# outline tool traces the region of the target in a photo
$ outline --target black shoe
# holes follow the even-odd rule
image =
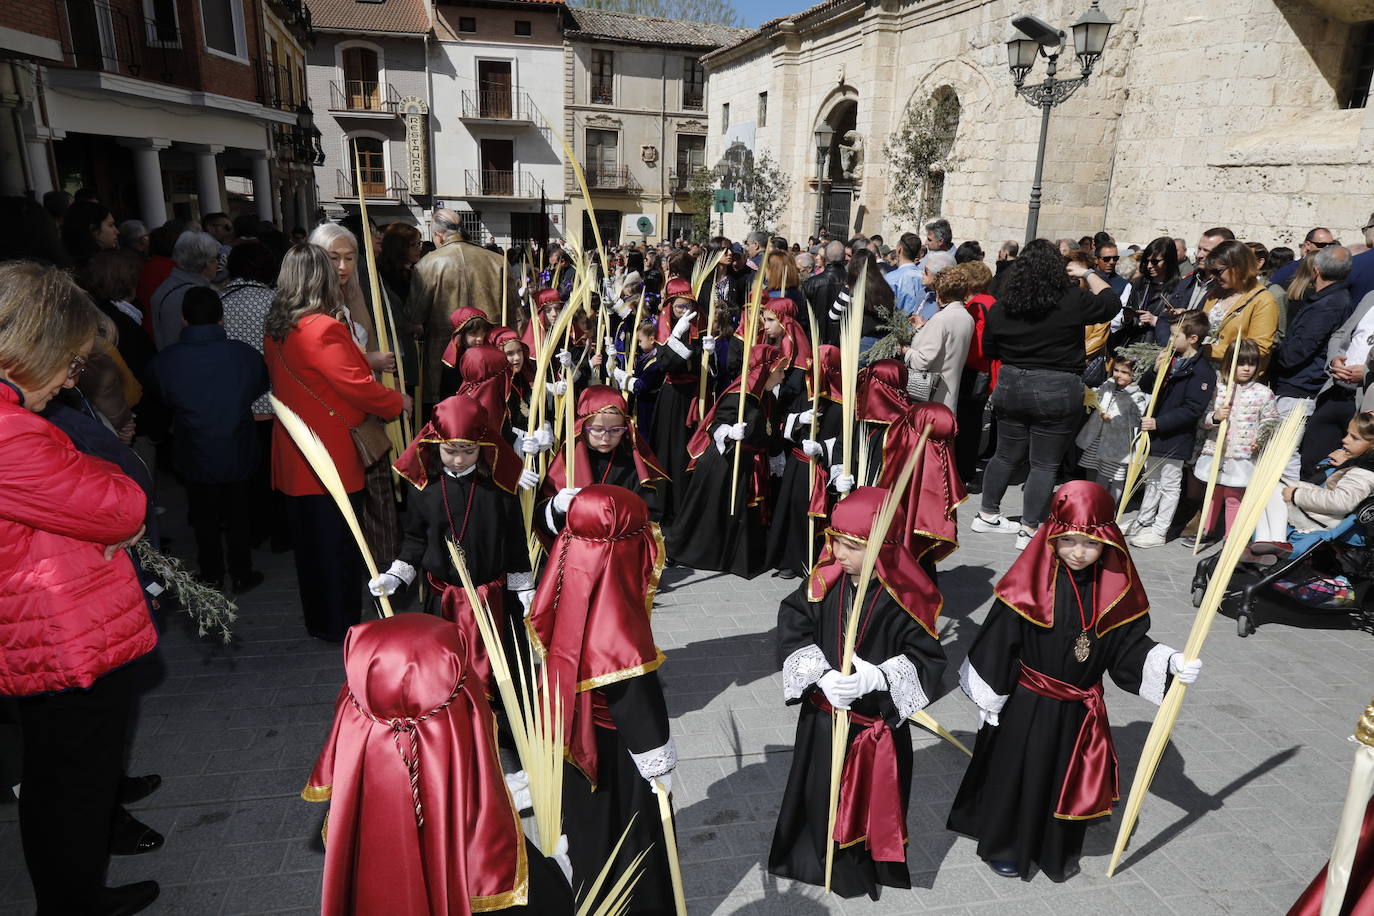
[[[1020,872],[1016,863],[1011,861],[999,860],[988,860],[987,865],[998,875],[1004,877],[1013,878],[1020,877]]]
[[[149,774],[144,776],[134,777],[125,776],[121,781],[119,793],[119,802],[123,805],[133,804],[147,797],[159,788],[162,780],[159,774]]]
[[[778,570],[776,574],[778,578],[786,580],[792,580],[800,578],[796,572],[789,568],[783,568]]]
[[[96,912],[102,916],[130,916],[147,908],[158,898],[160,888],[156,881],[149,880],[112,888],[104,888],[97,898],[99,908]]]
[[[255,588],[264,581],[264,575],[259,571],[253,570],[243,576],[232,576],[232,591],[236,594],[243,594]]]
[[[161,834],[136,819],[121,807],[112,824],[110,850],[112,855],[129,856],[138,855],[157,850],[163,846],[165,839]],[[157,891],[154,887],[154,898]]]

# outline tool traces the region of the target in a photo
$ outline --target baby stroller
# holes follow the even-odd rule
[[[1333,528],[1293,538],[1294,551],[1268,566],[1243,562],[1238,565],[1221,603],[1220,613],[1236,619],[1238,636],[1247,637],[1266,622],[1313,629],[1360,629],[1374,634],[1374,496],[1362,502],[1350,516]],[[1198,562],[1192,582],[1193,606],[1199,607],[1219,558],[1220,551]]]

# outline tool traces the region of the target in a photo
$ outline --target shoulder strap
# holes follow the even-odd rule
[[[347,425],[333,408],[301,380],[294,372],[284,358],[282,350],[285,341],[279,342],[276,349],[278,359],[282,367],[290,377],[294,381],[316,401],[325,407],[331,417],[338,418],[346,427]]]

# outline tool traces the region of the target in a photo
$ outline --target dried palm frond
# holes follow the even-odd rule
[[[642,876],[642,864],[652,846],[642,850],[610,886],[602,898],[601,889],[610,880],[610,871],[636,819],[636,813],[631,818],[622,834],[590,888],[577,906],[576,916],[619,916],[627,912],[633,891]]]
[[[200,581],[175,557],[159,552],[144,538],[134,544],[134,551],[141,566],[153,574],[175,593],[184,610],[197,624],[198,635],[204,637],[213,632],[227,645],[233,636],[228,625],[237,619],[237,606],[235,602],[216,589]]]

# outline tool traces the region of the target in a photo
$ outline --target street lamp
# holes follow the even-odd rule
[[[818,157],[816,232],[818,238],[824,225],[825,185],[825,175],[828,156],[834,136],[834,131],[826,122],[822,122],[816,129],[814,133]]]
[[[1091,7],[1071,26],[1076,57],[1079,61],[1081,76],[1069,79],[1056,79],[1057,65],[1066,34],[1035,16],[1023,15],[1012,18],[1013,33],[1006,43],[1009,68],[1018,94],[1032,105],[1041,109],[1041,121],[1035,169],[1029,204],[1026,232],[1026,243],[1036,238],[1041,205],[1043,169],[1050,113],[1052,108],[1065,101],[1084,85],[1104,51],[1113,22],[1099,9],[1099,0],[1093,0]],[[1023,85],[1038,55],[1045,57],[1047,62],[1046,78],[1041,84]]]

